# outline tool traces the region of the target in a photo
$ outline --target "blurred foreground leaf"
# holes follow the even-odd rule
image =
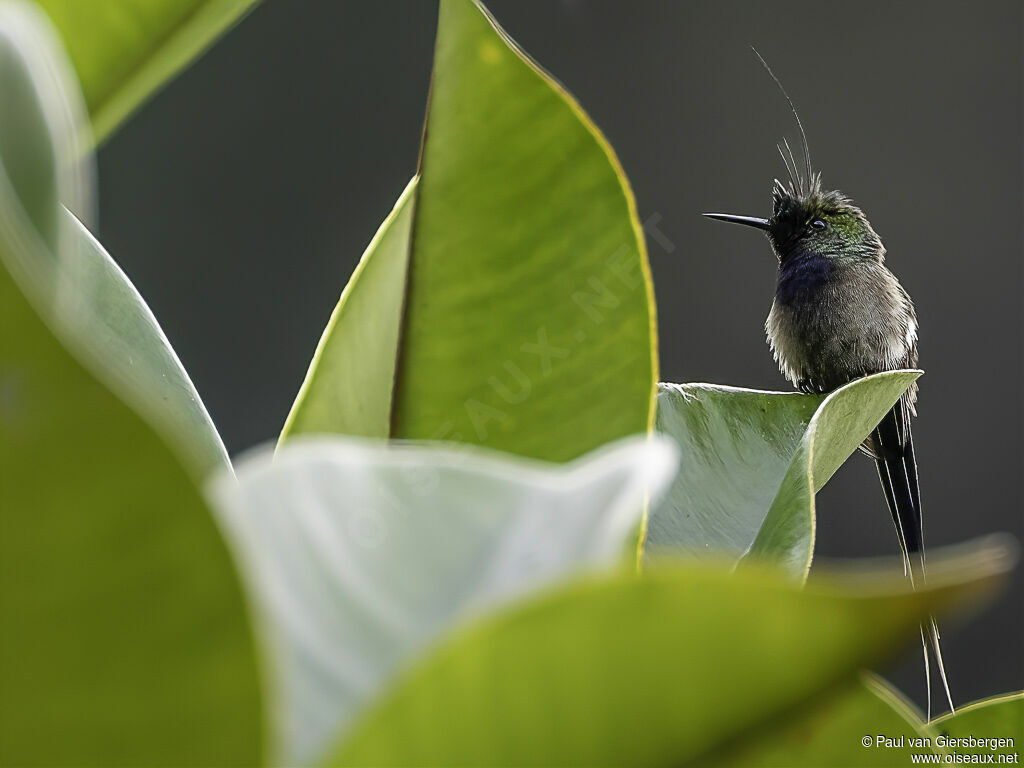
[[[928,588],[910,592],[899,565],[885,572],[818,580],[801,590],[783,573],[755,566],[735,572],[708,564],[650,569],[642,578],[625,576],[577,584],[480,623],[448,640],[396,683],[336,753],[330,764],[367,765],[703,765],[727,746],[736,750],[743,739],[763,736],[761,728],[809,710],[857,674],[857,670],[889,656],[917,639],[920,618],[958,606],[975,606],[991,593],[1013,561],[1005,548],[989,542],[952,561],[933,555]]]
[[[469,0],[442,0],[430,101],[418,183],[408,190],[365,254],[324,335],[283,435],[317,432],[463,441],[548,460],[567,461],[611,440],[649,429],[655,380],[654,308],[645,248],[629,185],[610,147],[576,102],[512,43],[480,5]],[[376,346],[367,366],[363,359]]]
[[[381,690],[383,685],[452,625],[575,572],[615,566],[640,520],[646,497],[660,495],[675,473],[676,449],[667,439],[629,438],[567,465],[551,465],[473,448],[333,438],[308,438],[288,443],[273,457],[267,452],[240,460],[237,482],[225,475],[215,490],[262,613],[270,664],[280,742],[273,763],[308,766]]]
[[[85,95],[96,140],[102,140],[142,102],[201,53],[254,5],[257,0],[34,0],[46,10],[57,27],[69,52]]]
[[[116,263],[68,208],[88,217],[91,211],[90,187],[91,155],[83,151],[77,133],[82,100],[61,62],[59,43],[48,31],[48,26],[31,4],[11,4],[0,7],[11,55],[25,57],[25,67],[11,59],[7,71],[21,70],[22,78],[6,80],[8,126],[3,135],[3,160],[11,185],[10,193],[30,221],[30,231],[8,255],[8,266],[22,284],[30,284],[39,301],[37,307],[61,338],[71,341],[102,381],[158,427],[197,476],[230,466],[227,453],[199,396],[150,309]],[[21,225],[13,222],[9,228],[12,232]]]
[[[102,384],[79,359],[97,360],[76,345],[71,355],[40,317],[59,315],[60,288],[45,273],[59,261],[51,247],[64,220],[58,206],[56,140],[43,110],[49,89],[71,85],[46,81],[52,71],[35,65],[51,51],[38,47],[38,19],[22,6],[6,6],[0,14],[0,99],[6,106],[0,133],[0,596],[0,763],[14,765],[256,764],[261,758],[261,709],[255,655],[238,580],[218,530],[188,473],[152,428]]]
[[[717,768],[823,768],[868,768],[874,766],[882,768],[911,764],[911,754],[933,754],[936,733],[922,722],[920,715],[901,695],[879,678],[865,674],[857,681],[831,695],[823,696],[813,707],[793,716],[781,717],[741,741],[735,749],[725,746],[720,757],[711,757],[705,764]],[[894,740],[904,739],[901,746],[878,745],[874,739],[881,734]],[[871,740],[865,746],[864,737]]]
[[[802,578],[811,564],[814,538],[814,496],[891,407],[920,372],[902,371],[872,375],[848,384],[825,397],[790,393],[767,392],[701,384],[660,384],[656,430],[673,437],[682,447],[681,469],[667,497],[651,511],[646,546],[648,554],[681,553],[738,559],[747,553],[779,562]]]

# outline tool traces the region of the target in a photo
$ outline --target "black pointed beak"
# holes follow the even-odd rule
[[[728,214],[714,213],[704,213],[703,216],[713,219],[727,222],[741,224],[757,228],[766,231],[770,229],[770,223],[768,219],[753,217]]]

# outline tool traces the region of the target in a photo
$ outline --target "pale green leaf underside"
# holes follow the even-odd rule
[[[268,452],[245,458],[238,463],[238,483],[225,477],[215,490],[264,619],[265,647],[270,649],[279,740],[273,762],[285,765],[310,765],[401,669],[452,626],[582,570],[604,569],[616,564],[640,520],[646,497],[660,495],[676,469],[676,447],[667,439],[628,438],[567,465],[551,465],[467,446],[392,443],[378,440],[324,437],[291,440],[272,457]]]
[[[60,32],[78,75],[86,100],[97,141],[107,136],[142,102],[201,53],[218,37],[255,5],[256,0],[34,0],[48,12]]]
[[[866,377],[850,383],[826,396],[811,421],[788,471],[750,550],[749,557],[776,559],[786,567],[806,578],[813,555],[815,522],[815,495],[862,442],[915,379],[921,375],[921,371],[894,371]],[[880,490],[877,515],[889,515]]]
[[[385,695],[337,752],[330,765],[706,765],[705,758],[798,711],[808,711],[861,668],[891,655],[917,639],[920,617],[990,595],[1010,565],[1006,550],[977,548],[952,564],[933,556],[928,589],[911,591],[898,567],[887,570],[884,580],[873,574],[820,581],[801,590],[785,573],[753,565],[737,572],[709,565],[649,569],[643,577],[624,576],[568,587],[476,625],[440,646]]]
[[[470,442],[542,459],[569,460],[618,437],[648,429],[655,376],[652,295],[643,241],[628,185],[609,146],[575,102],[508,40],[482,8],[470,0],[442,0],[431,97],[419,180],[372,243],[323,340],[285,434],[331,432]],[[372,328],[385,359],[364,373],[349,373],[363,364],[359,354],[375,339],[360,338],[350,324]],[[391,250],[407,239],[407,260]],[[384,392],[391,392],[386,415],[379,400]],[[387,352],[395,362],[389,378]],[[343,397],[355,404],[338,406]]]
[[[121,269],[83,225],[63,209],[65,233],[57,279],[65,288],[59,299],[64,302],[62,328],[96,359],[105,372],[104,380],[148,418],[171,441],[186,464],[198,477],[230,468],[230,461],[220,437],[199,395],[149,307]]]
[[[216,526],[186,470],[153,429],[93,376],[53,335],[34,307],[54,313],[53,283],[33,279],[54,259],[48,245],[54,235],[37,229],[48,217],[58,227],[55,137],[41,114],[42,92],[51,86],[72,87],[67,83],[44,83],[47,71],[23,66],[5,14],[0,25],[0,99],[6,105],[0,147],[32,147],[16,161],[50,193],[22,198],[23,183],[12,183],[6,172],[8,156],[0,157],[0,557],[4,569],[0,585],[0,763],[7,765],[143,765],[158,757],[167,764],[253,765],[261,761],[261,707],[254,649],[238,580]]]
[[[649,554],[681,553],[735,561],[748,553],[778,561],[802,577],[811,563],[814,535],[814,491],[819,490],[879,421],[919,373],[915,372],[892,372],[872,376],[850,383],[826,397],[790,393],[768,392],[701,384],[660,384],[656,430],[673,437],[682,448],[681,470],[667,497],[651,511],[646,548]]]

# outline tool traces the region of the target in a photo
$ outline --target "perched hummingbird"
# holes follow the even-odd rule
[[[885,247],[862,210],[840,191],[823,190],[820,174],[812,170],[806,136],[792,101],[765,61],[760,59],[790,104],[801,134],[804,165],[802,173],[787,141],[779,148],[789,176],[788,184],[775,179],[772,214],[768,219],[706,212],[708,218],[750,226],[765,232],[779,261],[775,297],[765,325],[768,341],[783,374],[803,393],[826,393],[867,374],[918,367],[918,326],[911,298],[885,264]],[[905,569],[912,583],[919,583],[925,576],[921,504],[910,418],[916,414],[917,383],[910,387],[863,443],[860,449],[874,459],[903,554]],[[933,656],[951,711],[953,705],[943,665],[937,625],[932,618],[921,627],[930,716],[931,700],[929,650]]]

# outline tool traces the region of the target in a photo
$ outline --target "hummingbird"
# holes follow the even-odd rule
[[[802,393],[825,394],[855,379],[875,373],[918,367],[918,325],[912,299],[885,263],[886,249],[862,209],[841,191],[824,189],[820,173],[813,170],[805,131],[791,99],[766,62],[755,52],[788,101],[802,138],[802,170],[787,140],[778,146],[789,181],[774,180],[770,218],[706,212],[705,217],[759,229],[765,233],[779,263],[774,298],[765,326],[768,342],[783,375]],[[923,581],[925,564],[920,489],[910,420],[915,416],[918,389],[915,381],[864,441],[859,449],[874,460],[903,557],[905,571],[913,586]],[[921,625],[928,704],[928,720],[931,716],[931,654],[950,709],[954,708],[942,658],[938,628],[933,617]]]

